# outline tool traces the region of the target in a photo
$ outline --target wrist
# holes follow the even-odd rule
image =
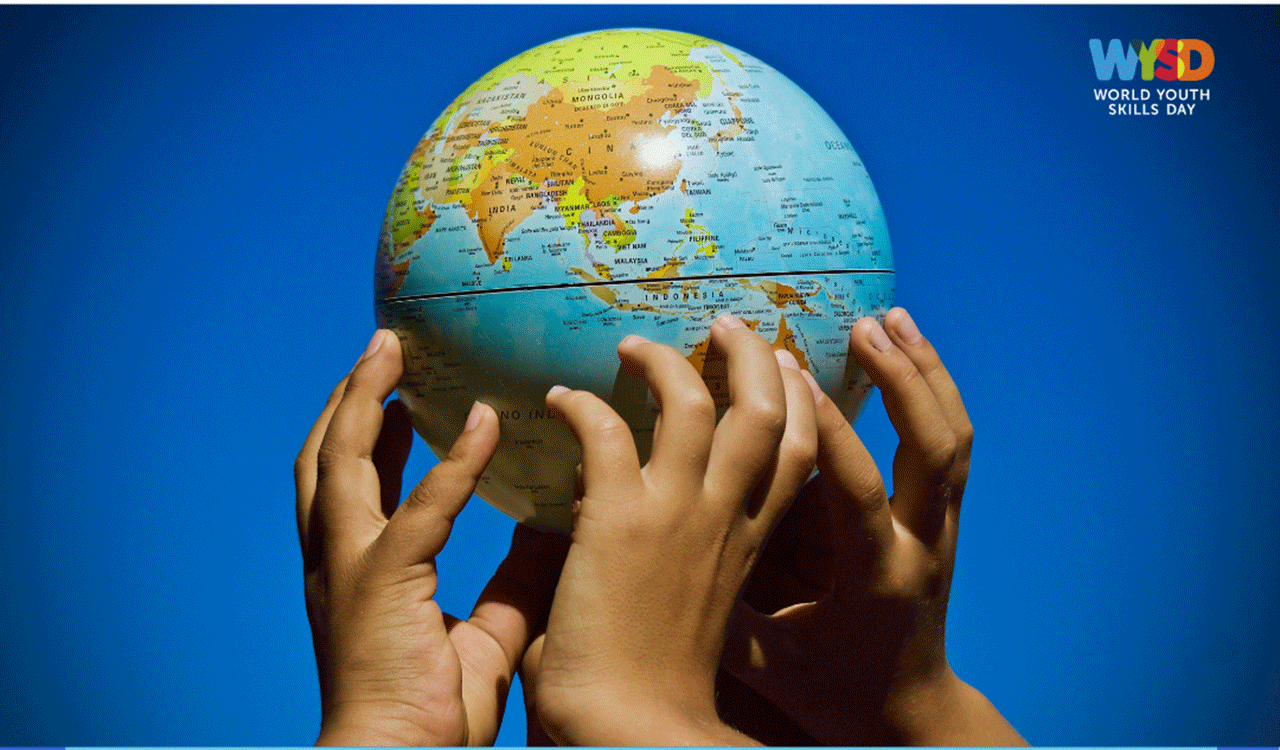
[[[372,746],[383,747],[449,745],[466,745],[465,729],[456,736],[438,736],[424,730],[422,724],[410,715],[411,709],[402,707],[362,704],[357,706],[348,705],[335,708],[322,718],[321,730],[315,744],[319,746]]]
[[[894,693],[886,704],[885,716],[897,743],[919,746],[983,745],[987,746],[1026,745],[1025,741],[981,692],[961,680],[947,665],[927,678],[915,681],[908,687]]]
[[[952,713],[958,701],[962,683],[947,664],[927,675],[915,677],[906,683],[895,686],[885,697],[883,716],[896,741],[908,745],[915,744],[913,741],[945,721]]]
[[[758,743],[723,723],[716,713],[712,695],[708,694],[705,699],[680,699],[667,694],[644,693],[631,690],[603,690],[598,688],[590,691],[591,700],[574,700],[566,696],[557,698],[553,691],[539,692],[538,703],[543,726],[549,736],[561,745],[604,746],[648,745],[653,746],[715,746],[754,745]]]

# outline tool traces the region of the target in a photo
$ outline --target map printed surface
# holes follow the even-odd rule
[[[502,419],[502,443],[478,493],[511,516],[544,528],[567,528],[578,449],[572,435],[548,414],[542,400],[551,384],[595,390],[629,420],[641,451],[647,450],[656,406],[618,366],[615,344],[632,332],[684,351],[722,402],[727,394],[718,352],[709,349],[709,325],[719,315],[732,311],[779,348],[785,347],[852,416],[870,388],[864,376],[846,361],[848,330],[863,315],[884,316],[893,298],[892,256],[883,214],[868,174],[842,132],[814,101],[785,77],[749,55],[705,38],[660,30],[614,30],[562,39],[521,54],[479,79],[441,115],[411,153],[389,201],[376,256],[375,301],[380,324],[395,329],[405,344],[407,372],[400,391],[419,431],[437,453],[446,452],[476,398],[494,406]]]

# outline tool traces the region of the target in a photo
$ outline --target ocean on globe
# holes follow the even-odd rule
[[[580,450],[573,434],[549,413],[543,398],[553,384],[594,391],[628,420],[642,455],[650,445],[657,407],[645,387],[620,368],[615,345],[629,333],[667,344],[686,354],[724,406],[724,358],[709,345],[709,326],[720,315],[732,312],[778,348],[787,348],[852,418],[871,390],[867,378],[847,356],[849,330],[861,316],[883,316],[892,304],[894,281],[891,248],[882,209],[868,173],[843,133],[819,105],[787,78],[750,54],[703,37],[663,30],[627,29],[594,32],[553,41],[520,54],[481,77],[441,114],[412,151],[391,196],[381,231],[375,272],[375,308],[379,325],[394,330],[403,343],[406,371],[399,392],[421,437],[441,457],[457,437],[475,399],[492,405],[500,417],[501,441],[476,493],[516,520],[544,529],[568,530]]]

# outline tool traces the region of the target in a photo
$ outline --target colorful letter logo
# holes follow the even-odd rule
[[[1142,70],[1142,80],[1149,81],[1157,78],[1167,81],[1197,81],[1206,78],[1213,70],[1215,59],[1212,47],[1204,41],[1197,39],[1155,39],[1148,45],[1139,39],[1132,40],[1126,45],[1118,39],[1111,39],[1104,54],[1101,39],[1090,39],[1089,44],[1097,78],[1101,81],[1109,81],[1117,72],[1120,79],[1126,81],[1132,80],[1140,62]],[[1199,56],[1199,66],[1193,67],[1192,52]]]

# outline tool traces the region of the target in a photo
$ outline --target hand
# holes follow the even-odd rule
[[[946,659],[945,622],[956,547],[960,504],[969,469],[972,427],[956,387],[930,343],[921,336],[905,309],[890,310],[883,330],[871,317],[858,321],[851,333],[851,353],[883,393],[885,408],[901,440],[893,462],[894,496],[890,500],[875,464],[834,402],[822,396],[816,406],[820,475],[806,487],[766,549],[731,626],[723,667],[774,705],[801,730],[818,742],[837,745],[954,744],[977,745],[1026,744],[981,693],[956,678]],[[744,603],[748,600],[772,615],[768,617]]]
[[[551,601],[558,564],[554,538],[517,526],[508,556],[486,587],[467,622],[445,615],[433,599],[438,583],[434,559],[443,547],[457,516],[498,444],[498,418],[490,407],[477,403],[451,451],[400,504],[401,475],[413,440],[405,407],[398,400],[382,406],[402,375],[400,342],[388,331],[378,331],[352,372],[338,384],[306,440],[295,465],[298,528],[303,554],[307,605],[320,679],[323,724],[317,744],[432,745],[491,744],[495,739],[511,676],[525,649],[532,628],[539,628]]]
[[[714,709],[714,681],[727,621],[739,590],[770,528],[811,472],[817,447],[813,394],[789,353],[775,355],[766,341],[732,317],[721,318],[712,327],[712,343],[726,355],[731,403],[717,426],[714,401],[695,369],[674,349],[631,336],[617,348],[624,367],[647,381],[661,409],[649,462],[641,468],[629,428],[606,403],[586,392],[552,388],[546,403],[573,430],[582,446],[582,491],[569,550],[548,622],[544,644],[533,644],[526,656],[523,680],[536,694],[536,710],[552,740],[575,744],[747,744],[751,741],[720,723]]]

